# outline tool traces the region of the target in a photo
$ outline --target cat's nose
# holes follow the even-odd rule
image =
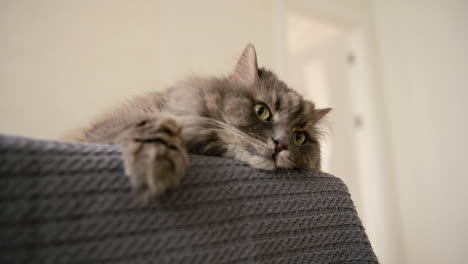
[[[273,140],[275,144],[275,153],[278,153],[285,149],[287,149],[288,146],[283,141],[274,139]]]

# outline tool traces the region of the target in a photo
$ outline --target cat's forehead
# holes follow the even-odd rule
[[[281,123],[286,126],[295,126],[306,127],[313,120],[308,116],[311,111],[310,107],[300,95],[294,91],[286,87],[281,87],[277,86],[272,89],[259,89],[258,100],[266,103],[272,112],[273,116],[273,121],[276,123]]]
[[[281,95],[277,97],[274,103],[274,121],[297,125],[300,123],[300,126],[305,126],[307,121],[305,112],[305,107],[303,99],[298,95],[294,93],[287,93]]]
[[[277,125],[285,127],[299,127],[306,130],[313,129],[315,123],[313,115],[314,111],[314,105],[311,103],[304,100],[302,96],[286,85],[283,81],[279,80],[275,74],[263,68],[259,70],[259,81],[255,87],[249,87],[246,92],[252,101],[264,103],[269,107],[273,115],[273,122]]]
[[[272,105],[269,106],[277,109],[281,109],[288,106],[295,105],[299,104],[302,99],[299,95],[291,89],[283,82],[277,78],[274,74],[269,71],[263,69],[259,71],[260,75],[260,79],[257,87],[253,91],[255,96],[260,98],[266,102]]]

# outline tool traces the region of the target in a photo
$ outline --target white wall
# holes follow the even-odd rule
[[[0,132],[47,138],[57,137],[74,126],[85,123],[90,117],[129,96],[151,89],[161,89],[188,74],[223,74],[230,71],[246,42],[256,43],[260,64],[284,71],[284,18],[278,18],[286,5],[300,5],[304,12],[351,27],[367,21],[369,12],[374,15],[379,78],[385,118],[381,123],[386,128],[384,135],[390,151],[390,160],[382,160],[390,163],[392,169],[375,180],[363,179],[362,190],[375,186],[369,199],[361,195],[366,211],[363,215],[379,255],[391,263],[402,263],[396,243],[401,240],[407,263],[467,263],[468,254],[463,245],[468,235],[468,214],[463,206],[468,199],[468,170],[465,164],[468,159],[468,120],[466,116],[468,95],[468,2],[464,0],[418,0],[414,1],[392,0],[374,0],[374,9],[369,9],[369,1],[310,0],[245,0],[229,1],[209,0],[193,1],[171,0],[82,0],[0,1]],[[378,209],[378,192],[386,193],[384,197],[392,197],[393,179],[398,212],[390,205]],[[402,225],[402,239],[398,239],[399,228],[398,215]],[[360,160],[361,167],[370,160]]]
[[[396,192],[401,215],[404,245],[407,263],[468,263],[467,239],[468,235],[468,211],[466,205],[468,198],[468,116],[468,1],[442,0],[407,1],[403,0],[375,0],[375,21],[383,92],[387,117],[387,134],[391,151],[392,174],[396,181]]]
[[[131,5],[126,1],[55,1],[51,0],[37,1],[18,0],[20,1],[0,1],[0,132],[48,138],[57,137],[75,125],[82,123],[94,113],[119,100],[129,93],[150,88],[157,79],[154,72],[157,67],[157,31],[155,14],[157,10],[157,2],[144,1]]]
[[[274,60],[272,40],[272,2],[268,0],[252,1],[248,0],[230,1],[205,0],[199,1],[165,0],[82,0],[78,1],[66,0],[15,0],[11,1],[0,1],[0,133],[7,133],[46,138],[52,138],[62,135],[73,127],[84,124],[93,116],[132,95],[153,89],[162,89],[189,74],[228,74],[232,69],[241,51],[248,42],[256,43],[260,64],[272,66]]]
[[[349,189],[373,247],[381,263],[399,263],[403,261],[398,210],[397,209],[392,175],[389,170],[387,145],[384,136],[384,122],[379,85],[375,77],[376,73],[375,46],[372,25],[373,10],[371,1],[359,0],[354,1],[326,0],[315,1],[287,0],[288,5],[293,11],[288,16],[299,15],[286,20],[288,24],[286,36],[290,39],[286,80],[290,84],[303,90],[303,94],[311,96],[321,106],[329,106],[333,108],[332,115],[327,119],[331,130],[324,143],[323,168],[344,180]],[[315,72],[304,72],[312,61]],[[360,125],[355,125],[358,118]],[[351,54],[354,59],[349,61]],[[314,80],[309,82],[310,77]]]

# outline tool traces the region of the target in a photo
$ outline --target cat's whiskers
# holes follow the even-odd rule
[[[229,129],[226,131],[232,132],[235,134],[239,135],[242,137],[247,137],[250,139],[256,139],[253,141],[249,141],[250,144],[255,145],[259,147],[264,147],[268,148],[269,146],[263,140],[259,139],[256,138],[259,136],[253,135],[249,135],[243,132],[236,128],[224,123],[214,119],[208,118],[204,119],[208,119],[204,121],[211,121],[210,125],[211,124],[218,126],[225,129]],[[291,178],[291,174],[290,170],[292,168],[296,168],[304,172],[309,173],[310,173],[310,171],[304,168],[292,160],[292,159],[288,157],[287,156],[286,161],[291,168],[289,168],[286,168],[289,175],[289,178]],[[266,159],[256,164],[251,164],[254,165],[259,165],[264,164],[271,161],[268,158],[264,157]],[[293,110],[289,111],[292,112]]]
[[[308,175],[313,176],[312,172],[309,170],[296,163],[292,160],[289,158],[287,158],[287,160],[294,168],[298,169],[302,172],[306,173]]]
[[[270,146],[269,145],[257,136],[251,135],[248,134],[232,126],[218,120],[210,118],[204,117],[195,117],[193,118],[197,118],[206,123],[217,127],[222,129],[222,131],[230,133],[243,139],[248,139],[248,143],[255,146],[260,147],[267,148]]]
[[[255,135],[250,135],[230,125],[215,119],[206,117],[194,116],[184,116],[187,118],[193,118],[199,121],[209,125],[213,126],[212,130],[216,130],[226,132],[247,142],[249,145],[260,148],[267,148],[267,149],[271,147],[266,142]],[[308,174],[312,173],[298,164],[291,159],[290,157],[285,158],[287,166],[286,170],[290,179],[292,179],[292,174],[291,169],[296,168]],[[270,158],[262,156],[262,160],[254,163],[250,162],[249,164],[253,166],[260,167],[272,161]]]

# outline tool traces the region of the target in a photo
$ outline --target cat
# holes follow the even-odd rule
[[[192,77],[177,83],[164,92],[151,92],[132,100],[100,118],[67,138],[69,139],[97,143],[120,144],[126,172],[132,184],[146,197],[155,197],[163,193],[169,188],[176,186],[186,171],[189,162],[188,153],[231,158],[245,162],[258,169],[269,170],[280,168],[320,169],[319,121],[332,109],[317,109],[313,103],[304,99],[268,70],[257,66],[257,58],[254,46],[250,44],[245,47],[232,74],[224,78],[204,78]]]

